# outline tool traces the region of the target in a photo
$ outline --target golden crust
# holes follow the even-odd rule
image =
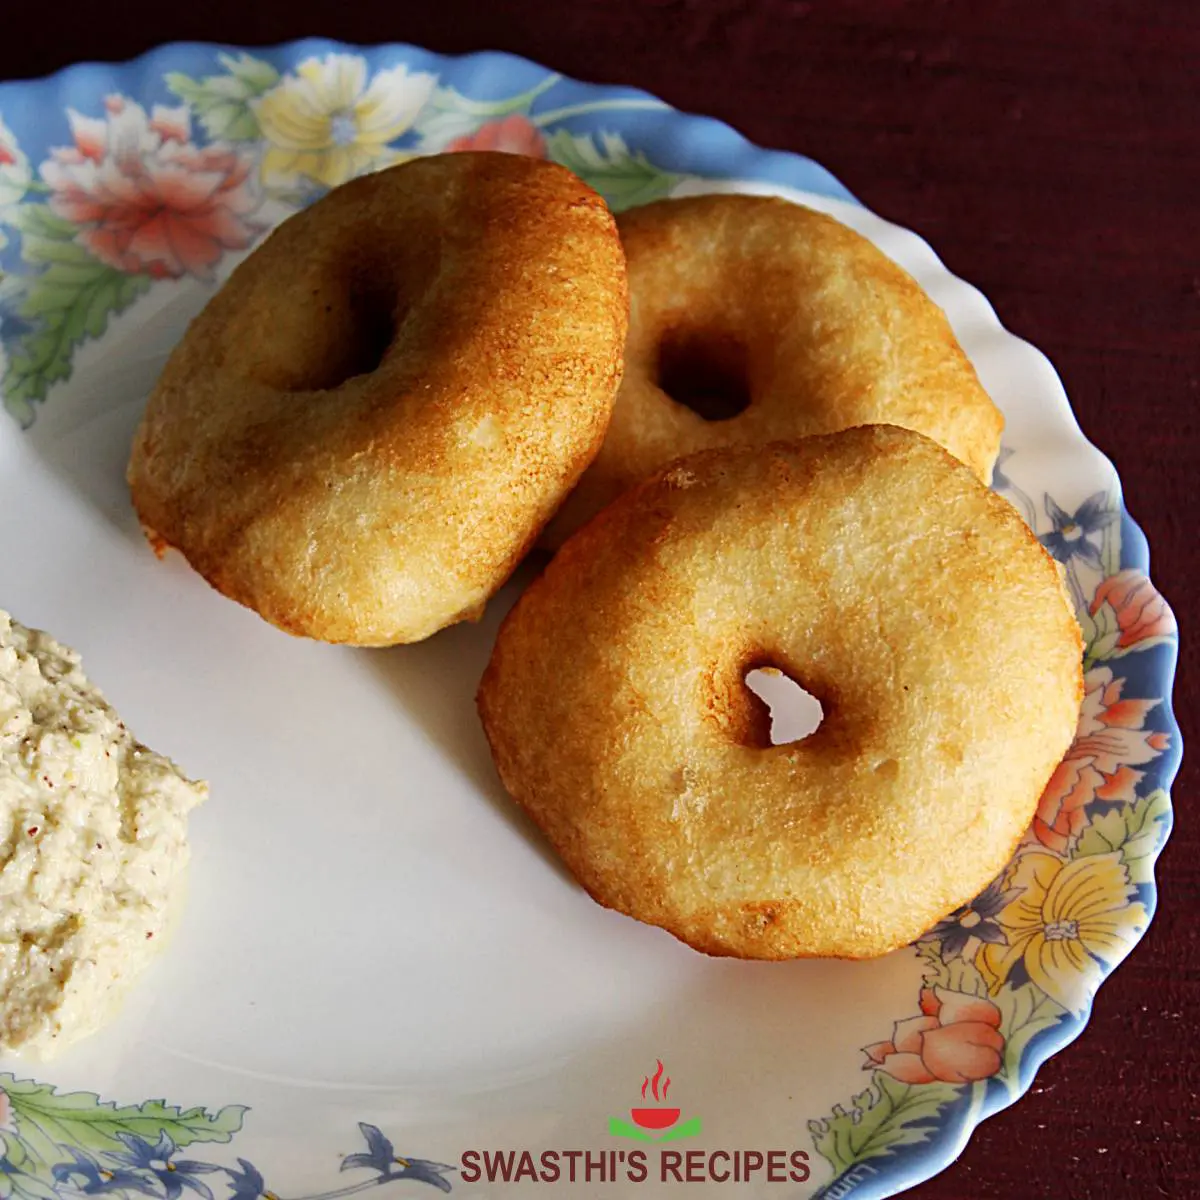
[[[138,515],[151,536],[179,549],[212,586],[293,634],[366,646],[414,641],[478,612],[511,571],[600,447],[621,373],[628,307],[623,256],[612,218],[600,197],[562,167],[505,154],[456,154],[420,159],[349,183],[284,223],[237,270],[191,326],[163,372],[135,438],[127,475]]]
[[[704,449],[794,439],[870,423],[889,423],[914,429],[941,443],[988,483],[999,448],[1003,418],[982,387],[942,312],[911,277],[865,238],[828,216],[781,199],[740,195],[716,195],[664,201],[624,212],[616,219],[627,257],[632,308],[624,378],[602,451],[546,532],[545,543],[554,547],[619,493],[676,458]],[[709,422],[660,387],[663,347],[673,345],[704,360],[733,357],[724,370],[743,377],[750,404],[737,417]]]
[[[701,452],[629,491],[569,540],[505,620],[478,694],[480,713],[502,781],[597,901],[668,931],[708,954],[774,959],[809,956],[875,957],[907,943],[980,891],[1002,869],[1030,822],[1045,784],[1072,741],[1082,696],[1081,635],[1057,565],[1013,509],[930,439],[893,426],[871,426],[786,444]],[[743,682],[747,670],[765,664],[784,670],[821,701],[825,719],[812,736],[790,745],[768,746],[760,707]]]

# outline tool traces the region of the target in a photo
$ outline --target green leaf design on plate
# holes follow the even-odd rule
[[[1020,1093],[1020,1066],[1028,1044],[1037,1034],[1057,1024],[1066,1013],[1065,1009],[1033,984],[1027,983],[1019,987],[1004,987],[991,999],[1001,1012],[1001,1032],[1006,1037],[1002,1064],[998,1077],[1015,1097]]]
[[[661,170],[648,160],[643,153],[630,151],[622,137],[614,133],[600,133],[598,142],[592,135],[579,135],[561,130],[547,137],[547,149],[549,157],[572,171],[602,195],[612,210],[617,212],[666,197],[684,177]]]
[[[1169,796],[1165,790],[1157,789],[1132,803],[1094,816],[1081,833],[1075,851],[1075,858],[1119,851],[1131,882],[1135,884],[1150,883],[1153,877],[1153,863],[1165,837],[1164,819],[1170,814]]]
[[[3,1156],[4,1170],[0,1172],[0,1200],[10,1196],[22,1200],[52,1200],[59,1195],[50,1181],[52,1177],[52,1162],[33,1158],[22,1140],[16,1136],[4,1137],[4,1151]],[[56,1160],[65,1156],[56,1148],[55,1153]]]
[[[62,245],[73,240],[78,228],[73,223],[57,216],[45,204],[27,204],[14,210],[11,222],[23,234],[23,256],[29,263],[38,264],[56,261],[63,252]]]
[[[963,1086],[941,1083],[905,1084],[880,1071],[876,1071],[870,1086],[852,1099],[850,1111],[835,1105],[833,1117],[809,1123],[815,1147],[832,1165],[835,1179],[857,1164],[885,1156],[898,1147],[926,1142],[937,1132],[944,1108],[964,1098]]]
[[[922,964],[922,979],[927,984],[946,983],[946,965],[943,959],[940,939],[926,934],[923,938],[912,944],[912,948]]]
[[[0,1200],[6,1200],[11,1197],[15,1200],[57,1200],[62,1194],[50,1183],[33,1175],[27,1174],[13,1175],[0,1173]]]
[[[440,151],[457,138],[472,133],[484,122],[517,113],[527,114],[536,98],[560,81],[560,76],[552,73],[530,90],[501,100],[489,101],[472,100],[450,86],[436,87],[416,118],[414,128],[421,138],[421,150],[426,153]]]
[[[1096,662],[1117,656],[1117,645],[1121,632],[1115,611],[1110,603],[1102,603],[1093,615],[1088,608],[1080,608],[1077,614],[1085,643],[1084,662],[1084,671],[1090,670]]]
[[[971,959],[957,958],[946,964],[944,980],[938,982],[947,990],[983,998],[988,998],[988,987],[986,981]]]
[[[924,987],[933,988],[941,987],[946,990],[983,998],[989,998],[988,984],[971,957],[957,957],[945,960],[943,954],[941,938],[931,938],[927,937],[913,945],[922,964],[922,979]]]
[[[22,233],[22,257],[29,263],[45,268],[36,275],[12,278],[17,297],[15,311],[32,325],[32,329],[11,346],[8,366],[3,382],[5,407],[25,427],[33,422],[35,403],[44,400],[50,385],[70,377],[72,351],[85,339],[98,337],[105,331],[110,315],[121,311],[151,286],[149,276],[124,274],[96,259],[75,240],[76,226],[54,215],[45,205],[25,205],[18,209],[13,223]]]
[[[198,80],[178,72],[168,73],[165,77],[166,86],[195,112],[209,138],[215,140],[248,141],[260,138],[260,127],[251,102],[272,88],[280,79],[279,73],[272,65],[243,52],[237,55],[221,54],[217,58],[228,73],[208,76]]]
[[[28,1080],[19,1081],[10,1075],[1,1075],[0,1086],[8,1096],[20,1140],[30,1160],[48,1164],[62,1159],[61,1146],[70,1145],[89,1150],[121,1149],[117,1133],[130,1133],[153,1141],[165,1130],[179,1148],[197,1142],[228,1142],[242,1128],[244,1106],[227,1106],[214,1114],[201,1107],[184,1110],[153,1099],[132,1107],[100,1101],[97,1095],[82,1092],[58,1094],[52,1086]],[[12,1139],[6,1161],[11,1161]]]

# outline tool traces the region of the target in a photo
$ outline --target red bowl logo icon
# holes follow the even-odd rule
[[[641,1128],[653,1130],[662,1130],[670,1127],[679,1119],[681,1109],[677,1108],[651,1107],[643,1107],[630,1109],[631,1116],[634,1123]]]

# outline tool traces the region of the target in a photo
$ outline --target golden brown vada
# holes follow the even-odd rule
[[[987,483],[998,452],[1003,419],[983,388],[941,310],[909,275],[864,237],[831,217],[780,198],[742,195],[710,195],[659,202],[624,212],[617,219],[628,262],[631,309],[625,373],[603,448],[543,538],[554,547],[619,493],[681,456],[704,449],[790,440],[875,422],[904,426],[925,434],[949,449]]]
[[[416,160],[348,183],[285,222],[241,265],[191,326],[161,375],[136,435],[127,473],[135,508],[153,544],[177,547],[212,586],[290,633],[336,642],[375,645],[417,641],[456,621],[475,616],[510,573],[600,447],[621,373],[627,304],[623,256],[611,214],[597,194],[560,166],[502,153],[458,153]]]
[[[1082,693],[1080,632],[1057,566],[1013,508],[934,442],[903,428],[874,425],[786,444],[700,452],[630,490],[570,539],[506,618],[481,685],[478,705],[502,781],[597,902],[669,931],[702,952],[751,958],[881,955],[914,939],[985,886],[1005,864],[1032,818],[1042,789],[1072,741]],[[771,746],[766,710],[743,682],[749,670],[766,666],[781,670],[819,700],[825,717],[810,737]]]

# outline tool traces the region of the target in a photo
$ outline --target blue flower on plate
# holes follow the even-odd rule
[[[125,1167],[146,1172],[154,1177],[162,1187],[165,1200],[178,1200],[185,1188],[195,1192],[206,1200],[214,1200],[212,1190],[195,1176],[217,1172],[222,1169],[216,1165],[192,1160],[174,1158],[177,1147],[170,1135],[163,1131],[153,1145],[140,1136],[118,1132],[117,1137],[126,1145],[128,1152],[109,1152],[105,1157]]]
[[[91,1155],[75,1147],[63,1146],[64,1150],[73,1158],[73,1162],[56,1164],[51,1169],[52,1176],[56,1184],[67,1184],[76,1192],[85,1195],[104,1195],[132,1191],[147,1195],[154,1195],[156,1190],[153,1184],[143,1176],[124,1168],[113,1170],[104,1167]]]
[[[267,1189],[261,1172],[251,1163],[240,1156],[237,1161],[241,1169],[224,1168],[230,1183],[230,1200],[277,1200],[274,1194]]]
[[[1014,485],[1004,469],[1007,462],[1015,453],[1011,447],[1001,446],[998,452],[998,456],[993,468],[992,481],[993,488],[997,490],[1010,490]]]
[[[1073,514],[1066,513],[1047,493],[1044,498],[1045,508],[1053,526],[1052,532],[1040,536],[1042,543],[1059,562],[1066,565],[1074,558],[1078,558],[1097,570],[1102,570],[1102,563],[1098,547],[1089,538],[1090,534],[1101,532],[1116,516],[1116,512],[1108,507],[1105,492],[1097,492],[1085,500]]]
[[[941,956],[946,962],[963,954],[971,938],[987,943],[1006,944],[1007,938],[996,917],[1017,895],[1021,889],[1002,890],[995,881],[973,901],[937,923],[928,935],[930,940],[941,938]]]
[[[422,1159],[399,1156],[395,1153],[393,1143],[374,1125],[360,1122],[359,1127],[367,1143],[367,1151],[348,1155],[343,1159],[341,1170],[363,1167],[372,1169],[379,1173],[379,1183],[405,1179],[427,1183],[446,1192],[451,1191],[451,1183],[444,1177],[447,1172],[454,1170],[453,1166]]]

